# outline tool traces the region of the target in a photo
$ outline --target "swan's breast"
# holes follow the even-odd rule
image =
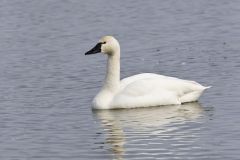
[[[111,100],[112,101],[114,94],[113,95],[110,91],[104,90],[101,91],[97,94],[93,100],[92,104],[94,109],[109,109],[110,105]]]

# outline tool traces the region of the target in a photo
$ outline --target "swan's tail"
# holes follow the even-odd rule
[[[180,98],[181,103],[192,102],[197,101],[204,91],[204,90],[213,87],[211,86],[206,86],[208,87],[202,86],[200,90],[196,90],[186,94],[181,97]]]
[[[213,86],[208,86],[203,88],[205,89],[203,90],[211,88]]]

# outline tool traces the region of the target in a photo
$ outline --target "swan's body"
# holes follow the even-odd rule
[[[165,76],[151,73],[145,73],[136,75],[120,80],[120,47],[118,41],[114,38],[110,36],[104,36],[100,41],[93,49],[85,54],[92,54],[100,52],[107,54],[108,56],[107,72],[104,84],[101,90],[95,97],[93,101],[93,109],[105,109],[128,108],[144,107],[166,105],[181,104],[181,103],[197,101],[200,96],[205,89],[208,88],[203,86],[196,82],[192,81],[184,80],[172,77]]]

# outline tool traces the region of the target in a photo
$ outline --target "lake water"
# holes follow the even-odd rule
[[[179,159],[184,160],[189,159],[198,160],[240,159],[240,84],[240,1],[216,0],[207,0],[195,1],[183,0],[123,1],[43,0],[39,1],[23,0],[2,0],[0,4],[0,148],[0,160],[65,160],[94,159],[159,159],[168,160]],[[205,92],[198,103],[186,104],[178,107],[172,106],[120,110],[98,111],[91,111],[91,101],[101,87],[105,75],[106,57],[100,55],[84,56],[85,52],[96,44],[100,37],[106,35],[114,35],[121,43],[121,78],[144,72],[152,72],[197,81],[204,85],[214,86]]]

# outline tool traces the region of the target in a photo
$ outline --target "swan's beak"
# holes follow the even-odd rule
[[[86,55],[100,53],[101,51],[101,47],[102,43],[98,43],[97,45],[87,52],[84,54]]]

